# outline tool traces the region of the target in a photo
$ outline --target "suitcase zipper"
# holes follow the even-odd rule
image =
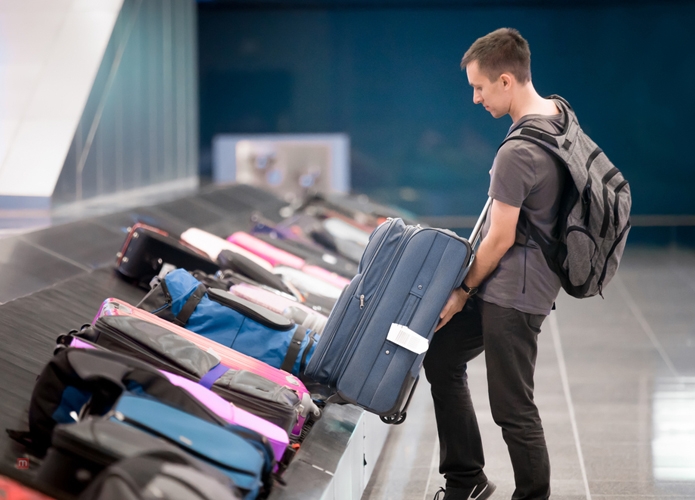
[[[382,239],[363,273],[361,273],[362,277],[355,291],[360,288],[364,279],[371,267],[376,258],[376,256],[380,250],[386,240],[388,236],[388,232],[392,228],[386,229],[386,233]],[[365,295],[361,294],[359,297],[360,303],[360,309],[364,309],[365,303]],[[402,237],[405,237],[407,233],[410,229],[410,227],[406,226]],[[375,294],[377,292],[382,281],[380,281],[375,290]],[[395,252],[398,252],[402,243],[402,240],[397,248]],[[389,222],[392,223],[393,219]]]
[[[325,329],[322,337],[329,341],[325,349],[320,354],[318,358],[317,366],[320,366],[323,362],[335,338],[335,331],[331,333]],[[361,273],[363,277],[369,269],[371,265],[386,239],[391,227],[390,227],[384,231],[385,233],[383,237],[372,257],[365,271]],[[351,294],[336,323],[339,326],[342,322],[353,296],[351,291]],[[363,309],[364,305],[364,295],[361,295],[360,309]],[[387,223],[391,226],[393,225],[394,219],[389,219]],[[350,285],[347,286],[343,292],[347,291]],[[359,283],[355,289],[355,290],[359,287]],[[331,375],[332,378],[333,373]]]
[[[336,331],[335,330],[331,333],[325,330],[321,336],[329,341],[326,347],[320,354],[320,356],[316,356],[318,360],[317,363],[319,367],[323,362],[335,338]],[[350,304],[350,300],[352,300],[352,294],[348,300],[341,312],[339,317],[336,323],[339,325],[341,324],[344,317]],[[343,293],[348,289],[347,287]]]
[[[396,250],[395,256],[391,261],[385,273],[380,280],[368,306],[372,306],[379,299],[384,287],[391,280],[386,280],[391,274],[393,268],[399,260],[409,240],[420,230],[416,227],[410,227],[406,229],[406,233]],[[338,363],[331,374],[330,380],[334,380],[336,374],[341,371],[352,348],[358,341],[364,330],[363,326],[369,321],[373,313],[374,307],[368,307],[360,319],[355,329],[355,333],[346,347],[345,354]]]
[[[394,222],[394,218],[388,221],[389,227],[385,230],[384,235],[377,248],[371,258],[365,270],[361,272],[362,276],[366,275],[376,257],[376,256],[386,240],[388,236],[388,234],[392,227]]]

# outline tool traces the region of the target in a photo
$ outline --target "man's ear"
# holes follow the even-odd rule
[[[512,84],[513,78],[512,76],[506,73],[502,73],[499,77],[502,83],[504,89],[506,90],[510,88]]]

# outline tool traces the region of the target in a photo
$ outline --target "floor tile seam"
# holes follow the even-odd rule
[[[18,237],[21,241],[31,246],[63,261],[81,269],[84,271],[90,272],[93,269],[69,258],[44,246],[29,240],[23,235]]]
[[[559,368],[560,376],[565,394],[572,430],[575,440],[576,448],[580,469],[585,490],[586,500],[592,500],[583,453],[580,440],[577,422],[570,390],[569,380],[560,335],[557,317],[557,312],[549,314],[549,324],[552,338],[556,353],[557,361]]]
[[[659,494],[654,495],[632,494],[602,494],[594,496],[597,498],[613,498],[617,497],[624,498],[641,498],[658,499],[656,500],[665,499],[695,499],[695,495],[681,495]]]
[[[432,450],[432,457],[430,461],[429,472],[427,480],[422,497],[423,500],[426,500],[431,482],[432,482],[433,471],[434,471],[436,466],[436,472],[439,473],[438,467],[436,464],[436,460],[438,445],[438,440],[435,438],[434,443]]]
[[[605,447],[606,445],[615,446],[651,446],[652,442],[651,439],[647,440],[621,441],[600,440],[586,439],[586,438],[582,441],[586,448],[601,447]]]
[[[639,485],[643,484],[646,485],[650,485],[654,487],[659,486],[664,486],[669,487],[683,485],[690,485],[695,487],[693,481],[681,480],[666,481],[658,480],[660,481],[632,480],[610,479],[598,479],[596,480],[590,480],[590,483],[609,483],[632,484]]]
[[[680,272],[677,272],[677,269],[683,267],[672,261],[670,261],[668,266],[672,273],[676,275],[679,280],[688,288],[695,292],[695,283],[685,278],[684,273]]]
[[[408,470],[430,470],[431,467],[428,465],[412,465],[408,467]]]
[[[672,362],[655,333],[637,305],[629,291],[618,274],[614,280],[624,300],[632,312],[632,313],[644,332],[650,340],[669,370],[675,378],[680,378],[678,372]]]

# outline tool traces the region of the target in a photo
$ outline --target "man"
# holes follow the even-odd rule
[[[440,321],[424,362],[425,372],[431,386],[440,443],[440,471],[446,478],[445,500],[473,499],[480,500],[490,497],[496,486],[483,473],[484,459],[479,431],[467,384],[466,363],[485,350],[490,404],[494,420],[501,428],[512,462],[516,486],[513,500],[547,499],[550,494],[550,465],[541,421],[533,397],[537,339],[541,324],[549,313],[561,287],[560,280],[549,268],[539,247],[524,232],[525,224],[532,224],[552,243],[566,168],[538,146],[527,141],[509,141],[500,148],[493,162],[489,192],[493,200],[482,234],[482,240],[474,262],[461,287],[453,292],[440,316]],[[463,57],[461,64],[473,89],[473,103],[480,104],[497,119],[509,114],[513,122],[510,131],[522,125],[537,127],[555,135],[561,131],[564,116],[553,100],[542,99],[531,83],[529,43],[515,30],[502,28],[476,40]]]

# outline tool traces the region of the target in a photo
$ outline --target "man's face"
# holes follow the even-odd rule
[[[473,88],[473,102],[476,104],[482,104],[487,111],[495,118],[499,118],[506,115],[509,111],[510,103],[510,93],[506,91],[502,78],[498,78],[493,82],[482,72],[481,72],[477,61],[473,61],[466,66],[466,70],[469,83]]]

